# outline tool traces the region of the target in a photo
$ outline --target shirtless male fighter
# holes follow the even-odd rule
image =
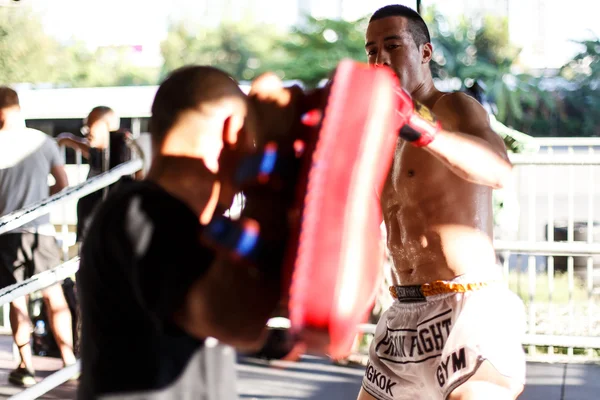
[[[492,229],[492,189],[501,188],[511,177],[511,167],[502,139],[490,129],[488,114],[478,102],[463,93],[444,93],[435,89],[429,65],[433,51],[427,26],[415,10],[399,5],[382,7],[372,15],[366,33],[366,51],[370,65],[390,67],[396,74],[403,89],[403,103],[399,111],[406,122],[401,129],[393,164],[381,196],[381,205],[387,233],[387,243],[394,265],[395,286],[389,289],[396,301],[382,316],[377,326],[359,399],[514,399],[522,392],[525,373],[525,361],[520,339],[525,327],[523,303],[496,276]]]

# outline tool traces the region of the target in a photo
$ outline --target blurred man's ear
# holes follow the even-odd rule
[[[116,114],[112,113],[109,116],[108,123],[109,127],[109,131],[113,132],[119,130],[120,128],[120,119]]]
[[[224,121],[223,130],[223,141],[224,145],[235,146],[238,144],[238,139],[241,135],[244,125],[244,120],[243,116],[233,113]]]

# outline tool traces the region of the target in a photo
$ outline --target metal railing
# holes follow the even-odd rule
[[[600,333],[600,317],[597,313],[600,289],[600,253],[600,215],[596,214],[600,207],[596,186],[600,186],[600,138],[544,138],[537,141],[540,146],[539,153],[531,155],[514,155],[510,158],[515,168],[515,180],[519,202],[523,209],[517,239],[507,240],[501,237],[495,241],[495,248],[504,260],[503,269],[507,282],[526,302],[528,317],[528,331],[525,341],[530,359],[550,359],[565,358],[569,361],[593,359],[599,359],[600,342],[597,337]]]
[[[529,360],[574,362],[600,359],[600,290],[600,213],[600,200],[597,189],[600,185],[600,138],[537,138],[536,143],[541,148],[537,154],[511,154],[516,185],[515,196],[522,212],[514,217],[519,220],[517,232],[494,238],[494,247],[503,260],[502,266],[506,283],[520,295],[527,307],[528,329],[523,342],[527,349]],[[365,324],[358,327],[361,334],[374,334],[375,325]],[[352,354],[351,359],[364,361],[364,354]],[[557,229],[564,235],[560,238],[555,234]]]

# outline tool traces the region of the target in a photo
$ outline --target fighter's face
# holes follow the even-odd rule
[[[369,24],[366,34],[366,43],[365,47],[368,59],[368,64],[376,66],[388,66],[394,71],[400,80],[402,87],[411,92],[420,84],[421,78],[421,70],[424,62],[423,49],[424,45],[418,48],[408,28],[408,22],[406,18],[398,16],[392,16],[373,21]]]

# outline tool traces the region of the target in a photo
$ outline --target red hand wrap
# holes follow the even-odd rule
[[[441,130],[441,126],[429,109],[423,105],[411,99],[410,95],[402,89],[398,91],[400,99],[398,114],[401,116],[401,126],[399,130],[400,137],[418,147],[423,147],[432,142],[436,134]]]

